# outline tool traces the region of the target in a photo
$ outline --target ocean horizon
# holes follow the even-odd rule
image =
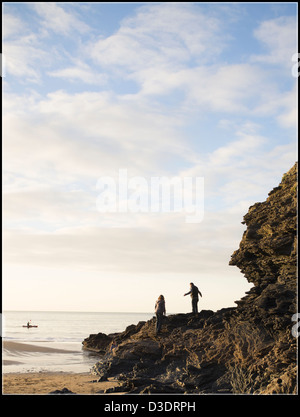
[[[146,321],[152,318],[154,313],[105,312],[47,311],[4,311],[2,315],[2,372],[6,373],[25,372],[89,372],[92,367],[99,359],[99,355],[82,350],[82,341],[91,334],[103,333],[107,334],[121,332],[129,325],[136,324],[140,321]],[[28,322],[35,327],[30,328],[24,327]]]

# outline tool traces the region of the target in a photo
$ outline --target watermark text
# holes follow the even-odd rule
[[[147,178],[140,176],[129,177],[126,169],[119,169],[117,178],[110,176],[103,176],[98,179],[96,187],[99,192],[96,202],[97,210],[101,213],[176,213],[183,212],[186,214],[185,219],[185,223],[199,223],[203,220],[204,214],[204,177],[180,177],[178,176],[170,178],[165,176]]]

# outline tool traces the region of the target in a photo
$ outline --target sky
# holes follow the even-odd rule
[[[252,286],[236,266],[229,266],[231,255],[238,247],[246,226],[241,223],[250,206],[265,199],[297,159],[297,50],[296,3],[277,3],[128,2],[104,3],[3,2],[3,19],[3,131],[3,265],[2,302],[4,310],[93,311],[122,312],[152,312],[159,294],[165,295],[167,313],[191,312],[190,298],[183,296],[192,281],[203,294],[198,308],[216,310],[233,306]],[[196,178],[202,178],[201,197],[204,209],[199,222],[187,222],[186,206],[180,210],[140,209],[140,201],[149,194],[153,178],[193,179],[192,191],[196,196]],[[130,185],[120,201],[114,189],[103,185],[104,178],[111,178],[119,188],[120,172],[127,175]],[[124,210],[101,210],[98,203],[105,195],[106,201],[117,201]],[[136,204],[137,210],[130,210],[132,202]]]

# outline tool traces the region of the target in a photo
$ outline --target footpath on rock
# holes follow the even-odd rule
[[[236,301],[237,307],[225,308],[218,311],[202,310],[198,315],[190,314],[177,314],[168,316],[164,319],[161,336],[155,336],[155,319],[129,326],[124,332],[107,335],[102,333],[91,335],[83,341],[83,348],[100,354],[99,361],[92,367],[100,382],[112,376],[120,381],[120,386],[113,388],[110,392],[142,393],[188,393],[206,394],[213,393],[273,394],[297,394],[297,338],[292,334],[293,318],[297,311],[296,297],[297,293],[297,162],[292,169],[284,175],[280,184],[270,192],[266,201],[253,205],[245,216],[243,222],[248,227],[244,233],[238,250],[233,253],[229,264],[237,266],[253,286],[240,301]],[[113,340],[117,342],[117,346],[111,353],[109,346]]]

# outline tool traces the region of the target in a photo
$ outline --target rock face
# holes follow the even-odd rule
[[[244,217],[244,222],[247,226],[238,250],[233,253],[230,264],[238,266],[247,279],[254,284],[256,288],[262,289],[271,284],[281,284],[288,287],[294,291],[296,284],[295,276],[296,270],[296,243],[297,189],[297,164],[288,173],[284,175],[281,184],[270,192],[267,200],[263,203],[257,203],[251,207],[248,212]]]
[[[284,177],[280,185],[271,191],[266,201],[252,206],[244,217],[244,222],[247,226],[238,249],[232,256],[229,264],[238,266],[249,282],[254,284],[245,297],[236,302],[237,307],[222,309],[216,312],[203,310],[196,316],[192,314],[178,314],[169,316],[164,319],[161,336],[155,336],[155,319],[129,326],[124,332],[111,335],[92,335],[83,342],[84,348],[91,349],[104,354],[99,362],[94,365],[93,372],[99,376],[99,380],[104,380],[109,377],[115,377],[122,381],[122,386],[117,389],[132,393],[243,393],[266,394],[282,393],[295,394],[297,389],[296,339],[291,332],[293,324],[292,317],[296,312],[296,218],[297,188],[297,163]],[[113,339],[118,345],[111,353],[109,346]]]

